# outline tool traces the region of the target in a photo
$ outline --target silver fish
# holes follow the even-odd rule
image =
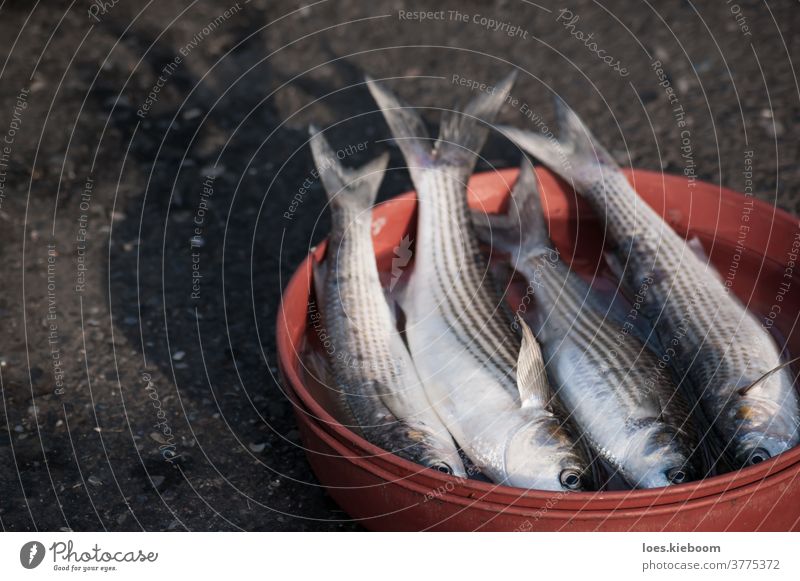
[[[490,215],[474,212],[482,240],[510,253],[513,268],[528,281],[526,296],[536,304],[529,317],[537,340],[541,343],[551,383],[560,399],[596,453],[603,458],[634,488],[651,488],[686,482],[699,476],[696,462],[691,460],[697,445],[688,407],[679,394],[670,370],[660,366],[658,357],[633,332],[630,326],[618,322],[622,317],[606,308],[591,287],[562,260],[550,241],[541,206],[536,178],[530,162],[525,158],[514,186],[507,216]]]
[[[322,134],[312,127],[311,149],[331,206],[332,222],[324,266],[315,265],[314,278],[326,333],[331,337],[328,352],[340,411],[345,414],[347,422],[375,445],[421,465],[461,477],[466,474],[453,439],[429,403],[381,286],[372,241],[371,226],[372,208],[388,159],[386,154],[358,170],[348,170],[342,166]]]
[[[466,198],[466,186],[491,123],[513,84],[514,76],[509,76],[490,94],[482,94],[469,103],[463,112],[448,111],[443,115],[438,141],[429,140],[422,119],[414,109],[404,105],[382,85],[368,79],[369,87],[406,159],[418,195],[419,213],[414,267],[400,302],[406,314],[406,333],[411,354],[433,405],[464,452],[493,481],[520,487],[553,490],[576,490],[582,488],[587,462],[558,417],[549,407],[551,396],[538,343],[523,322],[521,335],[512,328],[512,320],[494,284],[472,226]]]
[[[561,135],[559,142],[531,132],[509,127],[501,129],[523,149],[568,181],[590,202],[601,217],[605,217],[607,233],[613,243],[618,273],[630,294],[642,297],[642,313],[654,325],[661,351],[689,383],[687,391],[699,405],[698,416],[718,437],[720,456],[733,468],[759,463],[796,445],[800,436],[800,416],[797,393],[791,374],[781,362],[781,354],[771,335],[726,287],[710,263],[700,258],[664,220],[638,196],[613,159],[572,111],[559,100],[556,104]]]

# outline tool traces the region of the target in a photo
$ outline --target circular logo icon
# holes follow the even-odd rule
[[[43,544],[37,541],[32,541],[24,544],[20,551],[20,561],[23,567],[27,569],[33,569],[40,565],[45,556],[45,548]]]

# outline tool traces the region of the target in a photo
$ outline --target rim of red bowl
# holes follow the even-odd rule
[[[433,482],[427,487],[453,483],[455,489],[480,494],[486,498],[497,496],[513,498],[515,502],[530,500],[536,505],[553,497],[557,492],[534,489],[526,489],[459,478],[428,469],[379,448],[340,424],[307,390],[298,372],[300,364],[296,341],[304,337],[306,328],[306,308],[311,287],[311,255],[322,250],[321,243],[300,265],[285,288],[276,323],[276,334],[279,365],[286,384],[302,402],[299,412],[306,415],[323,430],[352,445],[364,460],[394,467],[398,477],[415,481],[420,478]],[[592,511],[592,504],[601,504],[606,511],[611,504],[617,510],[659,506],[711,496],[752,484],[763,484],[763,480],[779,477],[789,466],[800,463],[800,445],[757,465],[691,482],[664,488],[611,491],[569,492],[561,504],[584,505],[581,510]],[[471,198],[474,191],[505,188],[513,183],[518,170],[513,168],[474,174],[469,184]],[[688,179],[648,170],[626,170],[626,175],[633,181],[640,182],[660,181],[666,186],[686,185]],[[786,212],[767,203],[751,198],[754,206],[753,216],[765,217],[765,212],[771,213],[770,222],[796,226],[799,221]],[[727,188],[705,182],[695,181],[694,193],[712,193],[721,205],[730,197],[741,199],[743,195]],[[374,211],[378,214],[397,203],[415,200],[415,193],[411,190],[378,205]],[[536,167],[539,178],[557,179],[548,170]],[[766,256],[783,264],[783,257],[771,256],[768,251]],[[293,322],[299,310],[302,321]]]
[[[569,493],[554,506],[546,509],[547,518],[569,522],[576,519],[601,523],[637,520],[655,516],[676,517],[681,511],[713,507],[718,503],[736,501],[757,494],[758,490],[775,487],[797,477],[795,471],[784,469],[766,480],[757,481],[754,485],[729,488],[719,495],[711,495],[677,500],[671,503],[654,503],[634,506],[610,505],[595,509],[576,508],[566,500],[576,495],[593,493]],[[397,479],[392,472],[362,456],[345,456],[351,449],[312,420],[306,420],[307,426],[322,443],[337,452],[337,456],[387,482],[423,496],[431,492],[430,487],[412,479]],[[502,513],[525,518],[542,517],[542,506],[519,503],[498,502],[492,499],[490,494],[467,496],[453,494],[446,489],[442,492],[437,490],[436,500],[459,506],[461,511],[479,510],[494,515]],[[385,515],[376,515],[360,519],[367,522]],[[763,516],[759,529],[768,522],[767,514]],[[673,530],[668,525],[661,530]],[[552,499],[554,493],[550,493],[547,499]],[[758,489],[750,490],[755,485]]]

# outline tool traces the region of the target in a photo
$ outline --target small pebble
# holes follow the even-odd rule
[[[203,176],[212,177],[217,177],[221,175],[225,172],[225,166],[219,165],[212,166],[204,166],[200,171]]]
[[[182,115],[183,120],[190,120],[199,117],[203,114],[202,110],[198,108],[187,109]]]
[[[156,432],[152,432],[150,435],[151,439],[155,441],[160,444],[164,444],[168,442],[167,441],[161,433]]]

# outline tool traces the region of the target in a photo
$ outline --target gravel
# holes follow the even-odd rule
[[[6,2],[0,10],[0,40],[7,58],[0,85],[0,133],[14,132],[0,193],[0,250],[5,268],[0,296],[2,405],[0,425],[0,525],[7,530],[358,530],[316,481],[305,458],[288,401],[277,384],[274,329],[281,292],[293,270],[329,228],[322,191],[313,179],[306,195],[294,199],[313,168],[306,143],[308,122],[328,127],[336,148],[368,144],[347,159],[358,165],[387,147],[397,168],[403,163],[361,80],[365,71],[376,77],[420,76],[391,84],[407,101],[421,106],[448,107],[475,94],[452,76],[492,84],[515,64],[522,71],[514,92],[521,104],[503,111],[503,122],[524,123],[523,101],[546,120],[552,118],[551,92],[564,96],[623,163],[681,174],[681,128],[652,62],[659,60],[685,114],[698,178],[742,190],[745,151],[753,149],[756,196],[796,213],[800,208],[797,134],[800,106],[792,62],[800,44],[796,6],[738,2],[751,33],[748,37],[723,1],[641,4],[575,1],[568,8],[579,20],[563,19],[560,4],[513,1],[477,2],[332,1],[305,8],[266,26],[301,5],[283,1],[253,0],[210,30],[209,25],[234,3],[157,2],[142,12],[138,3],[119,2],[93,21],[79,4]],[[458,10],[469,18],[420,22],[398,18],[401,9]],[[484,150],[485,160],[512,167],[520,154],[495,135]],[[383,199],[411,188],[406,171],[390,171],[381,192]],[[587,34],[628,72],[626,76],[604,63],[577,31]],[[509,25],[493,30],[480,23],[481,15]],[[439,113],[428,110],[426,119],[435,126]]]

